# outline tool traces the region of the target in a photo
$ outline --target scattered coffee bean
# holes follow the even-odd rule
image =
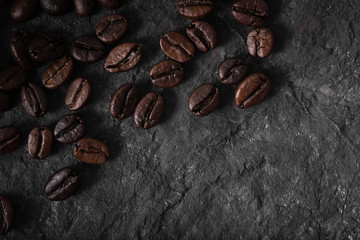
[[[0,113],[8,110],[11,108],[13,103],[12,102],[12,98],[11,94],[0,90]]]
[[[58,121],[55,127],[54,131],[54,135],[57,141],[61,143],[68,144],[75,142],[80,139],[83,135],[85,130],[85,124],[83,120],[79,117],[75,115],[65,115]]]
[[[194,90],[191,94],[188,101],[188,106],[191,112],[195,115],[201,117],[205,116],[209,114],[215,110],[219,102],[220,98],[220,93],[218,89],[215,85],[211,84],[203,84]]]
[[[0,155],[3,155],[9,153],[13,151],[19,146],[21,139],[20,135],[20,131],[18,128],[10,126],[6,127],[0,127]]]
[[[264,58],[268,57],[272,51],[273,46],[274,38],[273,34],[271,30],[267,28],[255,28],[248,34],[247,39],[247,47],[249,52],[251,56],[255,57]]]
[[[140,102],[137,105],[135,109],[134,115],[134,119],[136,126],[142,129],[148,129],[154,127],[159,121],[161,117],[163,112],[164,104],[162,96],[158,93],[152,92],[150,92],[142,98]]]
[[[123,85],[116,90],[112,95],[109,106],[109,110],[112,117],[116,119],[121,120],[128,118],[131,114],[133,114],[135,108],[138,100],[138,92],[134,84],[130,83]]]
[[[28,151],[31,158],[39,160],[47,158],[50,154],[53,140],[53,135],[50,129],[44,126],[39,126],[41,127],[37,127],[33,128],[29,134],[28,139],[27,146],[28,144]]]
[[[12,204],[8,199],[2,196],[0,196],[0,235],[3,235],[7,233],[10,229],[13,224],[14,214],[14,212]]]
[[[177,8],[180,14],[185,17],[188,18],[197,20],[198,19],[203,18],[209,15],[214,9],[215,5],[213,1],[211,0],[178,0],[177,4]]]
[[[21,101],[23,108],[31,117],[36,118],[43,116],[47,111],[48,107],[48,101],[46,96],[44,92],[41,88],[41,87],[33,83],[29,82],[22,87],[21,92]]]
[[[18,88],[26,81],[27,77],[26,72],[21,67],[17,65],[13,65],[0,72],[0,90],[7,91],[12,91]]]
[[[109,150],[107,146],[105,144],[98,140],[91,138],[83,138],[76,142],[73,152],[74,156],[79,160],[86,163],[93,164],[102,164],[106,162],[109,157]]]
[[[30,57],[34,60],[38,62],[45,63],[54,60],[63,56],[65,49],[65,44],[61,35],[57,33],[43,33],[38,35],[31,41],[31,42],[28,48],[28,50]]]
[[[91,91],[91,87],[87,79],[83,78],[76,78],[71,84],[68,89],[65,98],[65,102],[69,109],[74,111],[80,109],[85,103],[89,97]]]
[[[45,194],[48,199],[54,201],[61,201],[68,198],[74,194],[78,188],[79,186],[80,181],[80,177],[78,173],[70,168],[63,168],[54,173],[54,174],[48,181],[45,186]]]
[[[232,7],[232,14],[237,22],[247,26],[258,27],[264,24],[265,20],[268,16],[268,5],[262,0],[239,0],[235,2],[234,3]]]
[[[103,43],[108,44],[112,44],[116,42],[123,36],[127,29],[128,25],[127,19],[124,17],[120,15],[116,14],[111,14],[103,17],[99,22],[96,27],[96,32],[98,39],[100,39]]]
[[[72,5],[72,1],[70,0],[40,0],[40,4],[42,8],[43,8],[45,12],[52,16],[56,16],[64,14],[70,9]]]
[[[224,60],[219,67],[218,72],[218,77],[221,82],[225,85],[229,85],[236,84],[243,80],[246,75],[247,71],[247,66],[244,61],[238,58],[230,58],[225,60]]]
[[[18,65],[25,69],[30,69],[34,67],[34,65],[32,62],[28,53],[28,47],[33,37],[31,33],[26,30],[22,29],[21,30],[17,30],[13,32],[10,38],[10,42],[9,46],[11,55],[12,54],[13,58]]]
[[[73,62],[71,58],[67,56],[65,56],[55,61],[45,69],[44,73],[42,75],[42,83],[46,88],[51,89],[55,89],[60,87],[64,85],[65,83],[70,77],[72,73],[73,69]]]
[[[186,29],[186,34],[200,51],[205,52],[215,48],[217,41],[217,34],[214,28],[208,23],[204,21],[195,21],[190,24]]]
[[[103,45],[97,38],[86,35],[82,35],[82,36],[77,37],[75,41],[73,43],[71,49],[71,54],[74,59],[82,63],[91,63],[96,62],[100,60],[104,57],[105,53],[105,49]]]
[[[120,0],[98,0],[98,1],[103,7],[108,9],[111,10],[116,9],[120,7]]]
[[[15,0],[12,4],[10,11],[10,16],[13,21],[18,22],[24,22],[31,19],[36,13],[38,9],[38,0]]]
[[[78,15],[83,17],[88,16],[89,16],[94,12],[96,5],[96,1],[94,0],[74,0],[74,6],[75,10]]]
[[[181,64],[172,60],[165,60],[154,65],[151,69],[149,73],[150,77],[151,80],[154,85],[161,88],[170,88],[175,86],[182,82],[184,75],[184,70]]]
[[[269,80],[268,77],[263,74],[259,73],[255,73],[255,74],[250,75],[243,80],[238,86],[236,90],[235,97],[235,102],[238,107],[243,108],[247,108],[255,105],[259,103],[266,98],[270,90],[271,85]]]
[[[112,49],[106,58],[104,66],[105,70],[111,73],[114,73],[126,71],[131,69],[135,67],[140,61],[142,57],[142,51],[141,46],[133,42],[128,42],[119,45]]]
[[[167,56],[176,61],[181,62],[186,62],[190,61],[193,57],[195,53],[196,50],[194,46],[190,40],[181,34],[173,31],[169,31],[171,32],[168,32],[160,38],[160,46],[163,51]]]

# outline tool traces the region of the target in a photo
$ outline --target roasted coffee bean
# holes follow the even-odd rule
[[[12,98],[11,94],[0,90],[0,113],[8,110],[12,107]]]
[[[96,1],[94,0],[74,0],[74,6],[75,10],[78,15],[83,17],[85,16],[89,16],[94,12],[96,5]]]
[[[41,127],[37,127],[33,128],[29,134],[28,139],[27,146],[28,144],[28,152],[31,158],[39,160],[47,158],[50,154],[53,140],[53,135],[50,129],[44,126],[39,126]]]
[[[243,108],[247,108],[255,105],[259,103],[266,98],[270,90],[271,86],[270,81],[266,75],[260,73],[256,73],[246,77],[238,86],[235,93],[235,102],[238,107]]]
[[[71,84],[68,89],[65,98],[65,102],[69,109],[74,111],[80,109],[85,103],[89,97],[90,96],[91,88],[90,84],[87,79],[83,78],[76,78]]]
[[[74,59],[82,63],[91,63],[96,62],[100,60],[104,57],[105,53],[105,49],[103,45],[97,38],[86,35],[82,35],[82,36],[77,37],[75,41],[73,43],[71,49],[71,54]]]
[[[44,73],[42,75],[42,83],[46,88],[51,89],[55,89],[60,87],[64,85],[65,83],[70,77],[72,73],[73,69],[73,62],[71,58],[67,56],[65,56],[55,61],[45,69]]]
[[[161,88],[170,88],[175,86],[182,82],[184,75],[184,70],[181,64],[172,60],[165,60],[154,65],[151,69],[149,73],[150,77],[151,80],[154,85]]]
[[[218,77],[221,82],[225,85],[230,85],[238,83],[242,80],[243,80],[246,75],[247,71],[247,66],[244,61],[238,58],[231,58],[224,60],[219,67],[218,72]]]
[[[21,92],[21,101],[23,108],[31,117],[35,118],[43,116],[47,111],[48,107],[48,101],[46,96],[44,92],[41,88],[41,87],[33,83],[29,82],[22,87]]]
[[[121,120],[128,118],[131,114],[133,114],[135,108],[138,100],[138,92],[134,84],[130,83],[123,85],[116,90],[112,95],[109,106],[109,110],[112,117],[116,119]]]
[[[180,14],[185,17],[188,18],[197,20],[198,19],[203,18],[209,15],[214,9],[215,5],[213,1],[211,0],[178,0],[177,4],[177,8]]]
[[[215,110],[219,102],[220,98],[220,93],[218,89],[215,85],[211,84],[204,84],[195,89],[191,94],[188,101],[188,106],[191,112],[195,115],[201,117],[205,116],[209,114]]]
[[[54,131],[54,135],[57,141],[58,141],[65,144],[69,144],[75,142],[81,138],[84,133],[85,129],[85,125],[83,120],[79,117],[75,115],[65,115],[58,121],[55,127]]]
[[[99,22],[96,27],[96,32],[98,39],[100,39],[103,43],[108,44],[112,44],[116,42],[123,36],[127,29],[128,25],[127,19],[124,17],[120,15],[116,14],[111,14],[103,17]]]
[[[195,53],[196,50],[194,46],[190,40],[181,34],[176,32],[171,31],[169,32],[168,32],[160,38],[160,46],[163,51],[167,56],[176,61],[181,62],[186,62],[190,61],[193,57]]]
[[[116,9],[120,7],[120,0],[98,0],[99,3],[104,7],[110,10]]]
[[[38,62],[45,63],[54,60],[63,56],[65,49],[65,44],[61,35],[57,33],[42,33],[38,35],[31,41],[31,42],[28,48],[28,50],[30,57],[34,60]]]
[[[135,109],[134,115],[134,119],[136,126],[142,129],[148,129],[155,126],[159,121],[161,117],[163,112],[164,104],[162,96],[158,93],[152,92],[150,92],[142,98],[140,102],[137,105]]]
[[[83,138],[76,142],[73,152],[74,156],[79,160],[86,163],[93,164],[102,164],[106,162],[109,157],[109,150],[107,146],[105,144],[98,140],[91,138]]]
[[[249,52],[251,56],[255,57],[264,58],[268,57],[272,51],[273,46],[274,38],[273,34],[271,30],[267,28],[255,28],[248,34],[247,39],[247,47]]]
[[[205,52],[215,48],[217,41],[217,34],[214,28],[208,23],[204,21],[196,21],[194,22],[193,22],[187,27],[186,32],[187,35],[199,50]]]
[[[36,13],[38,9],[39,5],[39,4],[38,0],[15,0],[12,4],[10,11],[10,16],[14,22],[24,22],[31,19]]]
[[[3,235],[7,233],[10,229],[13,223],[14,213],[13,207],[12,204],[9,200],[2,196],[0,196],[0,235]]]
[[[45,12],[52,16],[56,16],[64,14],[70,9],[72,5],[72,1],[70,0],[40,0],[40,4],[42,8],[43,8]]]
[[[74,194],[78,188],[79,186],[80,181],[80,177],[78,173],[70,168],[63,168],[54,173],[54,174],[48,181],[45,186],[45,194],[48,199],[54,201],[61,201],[68,198]]]
[[[0,90],[7,91],[12,91],[18,88],[26,81],[27,77],[26,72],[21,67],[17,65],[13,65],[0,72]]]
[[[232,7],[232,14],[237,22],[241,23],[241,24],[254,27],[258,27],[264,24],[265,20],[268,16],[268,5],[262,0],[239,0],[235,2],[234,3]]]
[[[0,127],[0,155],[3,155],[9,153],[13,151],[19,146],[21,139],[20,135],[20,131],[18,128],[10,126],[6,127]]]
[[[126,71],[131,69],[135,67],[140,61],[142,57],[142,50],[141,46],[133,42],[128,42],[119,45],[112,49],[106,58],[104,66],[105,70],[111,73],[114,73]]]
[[[17,30],[13,32],[10,38],[10,42],[9,46],[11,55],[12,54],[13,58],[18,65],[25,69],[30,69],[34,67],[34,66],[28,53],[28,47],[33,37],[31,33],[26,30],[20,29],[22,30]]]

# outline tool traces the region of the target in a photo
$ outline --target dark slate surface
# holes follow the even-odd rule
[[[215,27],[219,35],[219,47],[208,53],[197,53],[193,61],[185,65],[186,81],[174,88],[165,90],[154,88],[148,78],[148,71],[152,65],[166,58],[157,43],[161,35],[170,30],[183,32],[190,20],[181,17],[176,10],[176,0],[126,0],[119,9],[112,11],[100,8],[93,17],[81,18],[72,12],[60,17],[50,17],[41,12],[35,19],[23,24],[13,24],[8,16],[9,6],[0,9],[1,21],[1,69],[11,64],[12,60],[7,45],[10,33],[16,29],[25,28],[34,32],[60,30],[66,38],[68,49],[75,37],[82,34],[94,34],[96,22],[107,13],[121,13],[129,19],[129,30],[120,42],[135,41],[143,45],[144,57],[139,66],[128,72],[111,75],[103,70],[103,61],[90,65],[76,64],[73,77],[87,77],[93,86],[92,97],[84,108],[75,112],[87,121],[86,137],[94,137],[108,144],[111,156],[108,162],[101,166],[88,165],[75,159],[72,154],[72,146],[55,143],[51,156],[41,162],[30,159],[25,145],[28,131],[41,124],[53,127],[62,115],[70,113],[63,101],[67,86],[54,91],[46,91],[50,104],[50,111],[41,119],[30,119],[18,102],[12,110],[0,114],[0,125],[16,125],[22,130],[23,142],[15,152],[0,158],[0,193],[13,201],[16,211],[15,225],[4,239],[355,239],[360,239],[359,135],[360,69],[360,29],[359,0],[336,1],[268,0],[271,11],[266,25],[274,31],[276,41],[274,53],[265,60],[250,59],[245,47],[246,34],[252,29],[237,24],[230,13],[232,0],[216,1],[217,9],[207,20]],[[127,82],[137,83],[142,95],[151,90],[162,92],[166,103],[164,115],[159,125],[147,131],[137,129],[132,118],[122,121],[113,120],[108,111],[110,96],[115,89]],[[273,85],[270,97],[258,106],[245,110],[237,109],[233,101],[234,87],[220,86],[216,76],[217,68],[224,58],[238,56],[248,60],[250,72],[264,72],[271,78]],[[62,202],[50,202],[44,196],[43,188],[48,178],[57,170],[66,166],[72,166],[81,172],[83,179],[81,188],[76,195]],[[187,108],[188,96],[197,85],[210,82],[219,86],[222,96],[219,108],[205,119],[193,116]],[[40,83],[40,76],[47,65],[43,65],[29,74],[31,81]]]

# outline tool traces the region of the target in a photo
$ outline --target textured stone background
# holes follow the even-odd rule
[[[70,113],[63,101],[68,84],[55,91],[46,91],[50,104],[50,111],[41,119],[33,119],[25,114],[19,102],[12,110],[0,114],[0,125],[15,125],[22,129],[23,144],[14,152],[0,158],[0,193],[11,199],[16,210],[14,227],[4,239],[360,239],[359,169],[360,121],[359,115],[360,89],[359,79],[360,69],[360,29],[359,0],[334,0],[320,1],[298,0],[267,0],[271,10],[267,25],[273,31],[277,40],[273,54],[265,60],[250,59],[245,47],[245,38],[250,29],[236,23],[230,13],[232,0],[216,1],[217,9],[207,20],[217,29],[220,45],[214,50],[205,54],[198,52],[194,60],[185,65],[186,81],[174,88],[165,90],[154,88],[148,78],[148,71],[152,65],[166,58],[157,43],[161,35],[170,30],[183,32],[190,20],[181,17],[176,10],[176,0],[124,0],[121,8],[110,12],[101,8],[90,18],[80,18],[74,12],[58,17],[50,17],[41,12],[35,19],[23,24],[13,24],[8,16],[9,5],[0,9],[1,22],[0,69],[10,65],[12,61],[8,48],[9,34],[16,29],[25,28],[34,32],[60,30],[66,38],[68,49],[77,35],[94,34],[96,22],[107,13],[120,13],[128,18],[130,28],[121,42],[136,41],[144,47],[144,57],[139,66],[128,72],[111,75],[103,70],[103,61],[89,65],[76,64],[73,77],[83,76],[89,79],[93,87],[91,99],[84,108],[76,112],[85,119],[87,126],[85,136],[97,138],[108,144],[112,155],[109,161],[100,167],[79,162],[72,155],[72,145],[54,144],[51,156],[42,161],[35,161],[28,156],[25,144],[28,132],[34,127],[41,124],[53,127],[61,116]],[[135,82],[141,90],[142,95],[151,90],[162,92],[166,103],[164,115],[159,125],[146,131],[136,128],[132,118],[121,121],[112,120],[108,111],[110,96],[115,89],[126,82]],[[264,72],[271,78],[273,85],[270,97],[258,106],[245,110],[237,109],[233,101],[234,87],[220,86],[216,76],[217,67],[225,58],[234,56],[246,58],[251,72]],[[43,187],[49,177],[57,170],[66,166],[73,166],[83,175],[82,187],[76,195],[62,202],[50,202],[44,196]],[[220,106],[215,112],[204,118],[194,117],[187,108],[188,96],[196,86],[209,82],[219,85],[222,96]],[[40,77],[46,64],[28,74],[30,80],[40,84]]]

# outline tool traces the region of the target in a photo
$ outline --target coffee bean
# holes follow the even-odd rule
[[[203,84],[194,90],[191,94],[188,101],[188,106],[191,112],[195,115],[201,117],[205,116],[209,114],[215,110],[219,102],[220,98],[220,93],[218,89],[215,85],[211,84]]]
[[[163,112],[164,104],[162,96],[158,93],[152,92],[150,92],[142,98],[140,102],[137,105],[135,109],[134,115],[134,119],[136,126],[142,129],[148,129],[153,127],[157,124],[161,117]]]
[[[50,154],[53,140],[53,135],[50,129],[44,126],[39,126],[41,127],[37,127],[33,128],[29,134],[28,139],[27,146],[28,144],[28,152],[31,158],[39,160],[47,158]]]
[[[10,38],[10,42],[9,46],[11,55],[12,54],[13,58],[18,65],[25,69],[30,69],[34,67],[34,65],[32,62],[28,53],[28,47],[33,37],[31,33],[26,30],[20,29],[22,30],[17,30],[13,32]]]
[[[4,235],[5,234],[9,231],[13,224],[14,214],[14,212],[12,204],[8,199],[2,196],[0,196],[0,235]]]
[[[12,107],[12,98],[11,94],[0,90],[0,113],[8,110]]]
[[[127,29],[128,25],[127,19],[124,17],[120,15],[116,14],[111,14],[103,17],[99,22],[96,27],[96,32],[98,39],[100,39],[103,43],[108,44],[112,44],[116,42],[123,36]]]
[[[10,126],[6,127],[0,127],[0,155],[3,155],[9,153],[13,151],[19,146],[21,139],[20,135],[20,131],[18,128]]]
[[[270,29],[264,28],[255,28],[248,34],[247,39],[247,47],[249,52],[251,56],[255,57],[264,58],[268,57],[272,51],[273,46],[274,38],[273,34]]]
[[[112,49],[106,58],[104,66],[105,70],[111,73],[114,73],[126,71],[131,69],[135,67],[140,61],[142,57],[142,50],[141,46],[133,42],[128,42],[119,45]]]
[[[65,83],[70,77],[72,73],[73,69],[73,62],[71,58],[67,56],[65,56],[55,61],[45,69],[44,73],[42,75],[42,83],[46,88],[51,89],[55,89],[60,87],[64,85]]]
[[[176,32],[171,31],[169,32],[168,32],[160,38],[160,46],[163,51],[167,56],[176,61],[181,62],[186,62],[190,61],[193,57],[195,53],[196,50],[194,46],[190,40],[181,34]]]
[[[96,5],[96,4],[95,0],[74,0],[74,6],[75,10],[78,15],[83,17],[86,16],[90,16],[94,12]]]
[[[246,77],[238,86],[235,93],[235,102],[238,107],[243,108],[247,108],[255,105],[259,103],[266,98],[270,90],[271,85],[269,80],[268,77],[263,74],[259,73],[255,73]]]
[[[31,41],[31,42],[28,48],[28,50],[30,57],[34,60],[38,62],[45,63],[61,57],[64,53],[65,49],[65,44],[61,35],[57,33],[42,33],[38,35]]]
[[[209,15],[214,9],[215,5],[213,1],[211,0],[178,0],[177,4],[177,8],[180,14],[185,17],[188,18],[197,20],[198,19],[203,18]]]
[[[247,65],[241,59],[237,58],[231,58],[224,60],[219,67],[218,72],[218,77],[221,82],[225,85],[230,85],[238,83],[242,80],[243,80],[246,75],[247,71]]]
[[[21,101],[23,108],[31,117],[36,118],[43,116],[47,111],[48,107],[48,101],[46,96],[44,92],[41,88],[41,87],[33,83],[28,82],[30,83],[28,83],[22,87],[21,92]]]
[[[18,88],[26,81],[27,77],[26,73],[21,67],[17,65],[13,65],[0,72],[0,90],[7,91],[12,91]]]
[[[78,173],[70,168],[63,168],[54,173],[53,175],[48,181],[45,186],[45,194],[48,199],[54,201],[61,201],[68,198],[74,194],[78,188],[80,183],[80,177]]]
[[[65,144],[69,144],[75,142],[80,139],[83,135],[85,130],[85,124],[83,120],[79,117],[75,115],[65,115],[58,121],[55,127],[54,131],[54,135],[57,141],[58,141]]]
[[[123,85],[116,90],[112,95],[109,106],[109,110],[112,117],[116,119],[121,120],[128,118],[131,114],[133,114],[135,108],[138,100],[138,92],[134,84],[130,83]]]
[[[111,10],[116,9],[120,7],[120,0],[98,0],[98,1],[103,7],[108,9]]]
[[[52,16],[56,16],[64,14],[69,10],[72,5],[72,1],[70,0],[40,0],[40,4],[42,8],[43,8],[45,12]]]
[[[104,57],[105,53],[105,49],[103,45],[99,40],[94,37],[83,35],[81,36],[77,37],[75,41],[73,43],[71,49],[71,54],[74,59],[82,63],[91,63],[96,62],[100,60]]]
[[[31,19],[36,13],[38,9],[38,0],[15,0],[12,4],[10,11],[10,16],[13,21],[18,22],[24,22]]]
[[[258,27],[264,24],[265,20],[268,16],[268,5],[262,0],[239,0],[235,2],[234,3],[232,7],[232,14],[237,22],[247,26]]]
[[[68,89],[65,98],[65,102],[69,109],[74,111],[80,109],[85,103],[89,97],[91,91],[91,87],[87,79],[83,78],[76,78],[71,84]]]
[[[197,21],[193,22],[187,27],[186,32],[187,35],[192,41],[199,50],[205,52],[215,48],[217,41],[217,34],[214,28],[208,23],[204,21]]]
[[[172,60],[165,60],[154,65],[151,69],[149,73],[150,77],[151,80],[154,85],[161,88],[170,88],[175,86],[182,82],[184,75],[184,70],[181,64]]]
[[[74,156],[79,160],[86,163],[93,164],[102,164],[106,162],[109,157],[109,150],[107,146],[105,144],[98,140],[91,138],[83,138],[76,142],[73,152]]]

